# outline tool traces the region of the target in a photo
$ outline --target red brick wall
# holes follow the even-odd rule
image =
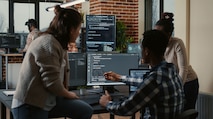
[[[94,14],[111,15],[116,15],[116,19],[120,21],[124,22],[127,27],[127,31],[126,31],[128,36],[132,36],[137,43],[138,39],[138,4],[138,0],[90,0],[90,14]]]
[[[116,15],[116,20],[124,22],[127,27],[127,32],[126,30],[127,35],[133,37],[135,41],[133,42],[138,42],[138,6],[138,0],[89,0],[90,6],[90,14],[98,15],[102,14],[103,15]],[[75,5],[76,8],[81,9],[81,4],[77,4],[79,5]]]
[[[23,57],[21,56],[9,56],[8,59],[8,63],[22,63]],[[6,61],[5,60],[5,56],[2,56],[2,80],[5,81],[6,77],[6,69],[5,65]]]

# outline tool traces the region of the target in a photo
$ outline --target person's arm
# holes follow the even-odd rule
[[[186,51],[184,44],[181,39],[179,39],[176,45],[175,51],[176,53],[177,59],[177,63],[179,71],[179,74],[183,81],[184,84],[185,82],[187,77],[188,69],[188,62],[187,58]]]
[[[143,78],[141,77],[135,77],[125,76],[121,76],[121,81],[127,84],[128,85],[134,86],[138,86],[143,80]]]
[[[70,65],[68,59],[68,55],[67,52],[64,59],[66,60],[66,65],[64,69],[64,83],[63,81],[64,86],[68,91],[69,89],[69,85],[70,71]]]
[[[111,71],[104,73],[105,79],[118,82],[119,81],[123,82],[129,85],[137,86],[138,85],[143,81],[142,77],[140,77],[134,78],[136,77],[123,76]]]
[[[57,40],[49,40],[48,37],[42,42],[45,42],[45,44],[43,43],[41,47],[43,48],[38,48],[38,50],[35,50],[31,53],[34,53],[36,63],[39,67],[39,74],[41,75],[41,79],[44,87],[45,88],[50,92],[55,95],[64,97],[72,99],[74,98],[78,98],[78,96],[73,92],[68,91],[65,87],[63,83],[64,79],[60,79],[61,77],[60,75],[67,71],[61,72],[64,68],[62,65],[63,61],[65,64],[64,59],[64,55],[65,51],[63,50],[58,42],[52,42]]]
[[[103,95],[100,99],[99,102],[101,106],[106,107],[107,110],[111,113],[118,115],[126,116],[134,114],[136,112],[147,104],[151,101],[158,95],[159,91],[160,91],[159,86],[156,82],[156,80],[152,78],[145,80],[143,84],[142,82],[141,84],[135,93],[129,97],[129,98],[122,102],[122,101],[117,102],[111,101],[108,94]],[[149,99],[150,100],[145,100],[145,99]],[[152,91],[155,90],[154,92]]]

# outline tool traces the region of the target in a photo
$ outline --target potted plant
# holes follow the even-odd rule
[[[78,85],[77,90],[79,90],[79,94],[82,95],[86,95],[87,91],[86,92],[87,86],[79,86]]]
[[[130,42],[134,41],[134,38],[126,35],[126,30],[127,28],[125,24],[123,24],[125,23],[121,21],[117,21],[116,24],[116,50],[121,52],[125,52],[127,51],[127,47],[128,43],[132,43]]]

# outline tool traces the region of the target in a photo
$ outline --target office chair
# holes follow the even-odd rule
[[[198,115],[198,111],[194,109],[189,109],[185,111],[178,115],[177,118],[174,119],[196,119]]]

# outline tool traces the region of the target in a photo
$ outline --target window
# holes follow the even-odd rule
[[[9,27],[9,7],[8,0],[0,0],[0,33],[6,33],[8,31]]]
[[[153,29],[156,22],[160,19],[162,11],[163,12],[170,12],[174,13],[174,0],[145,0],[145,31],[148,30]]]
[[[158,0],[151,0],[153,1],[152,5],[153,3],[152,8],[152,28],[154,28],[155,24],[160,18],[161,11],[160,8],[160,1]]]
[[[28,32],[28,27],[25,26],[25,22],[29,19],[35,19],[35,4],[31,3],[14,3],[14,29],[15,33],[28,33],[29,31]]]
[[[40,30],[43,31],[47,28],[55,15],[54,11],[49,11],[51,12],[46,11],[47,6],[48,7],[55,6],[56,4],[60,4],[59,3],[55,3],[45,2],[40,2],[39,6],[40,5],[39,11],[40,17],[39,15],[40,19],[40,22],[39,20],[40,24]]]

